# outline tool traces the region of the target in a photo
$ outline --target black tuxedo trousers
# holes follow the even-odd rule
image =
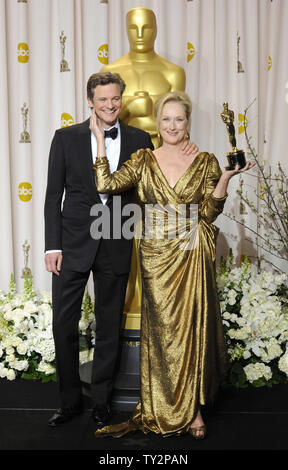
[[[113,271],[104,241],[100,242],[91,270],[80,272],[68,270],[63,266],[59,276],[53,274],[52,287],[54,313],[53,330],[56,352],[56,363],[58,374],[58,383],[62,408],[74,408],[81,404],[82,388],[79,372],[79,341],[78,328],[84,291],[91,271],[93,275],[95,300],[96,334],[91,382],[91,391],[94,404],[104,405],[109,402],[112,392],[114,375],[118,356],[120,321],[124,305],[128,274],[116,275]]]
[[[45,203],[45,250],[62,250],[63,261],[59,276],[52,274],[53,327],[56,355],[57,377],[60,394],[60,405],[64,408],[72,408],[79,405],[81,400],[81,384],[79,374],[79,341],[78,328],[84,291],[91,272],[94,280],[96,330],[96,340],[91,381],[92,397],[95,405],[110,402],[118,354],[120,322],[123,309],[130,264],[132,245],[133,241],[125,239],[122,235],[116,239],[92,239],[90,232],[91,223],[97,219],[97,215],[91,216],[91,208],[96,204],[102,204],[95,185],[91,147],[91,134],[88,121],[56,131],[51,145],[48,170],[48,178]],[[129,158],[132,153],[141,148],[153,148],[149,134],[120,122],[121,148],[118,167]],[[128,191],[117,196],[121,203],[114,206],[112,195],[107,201],[110,217],[111,234],[113,234],[113,221],[117,220],[122,225],[128,219],[122,216],[122,208],[128,203],[132,202],[133,191]],[[113,213],[117,207],[117,218]]]

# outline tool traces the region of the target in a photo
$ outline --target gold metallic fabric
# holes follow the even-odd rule
[[[173,188],[168,183],[158,164],[155,156],[150,149],[142,149],[133,154],[120,170],[110,174],[109,163],[105,157],[97,159],[95,166],[98,191],[116,194],[135,186],[143,212],[148,205],[157,205],[155,218],[166,213],[164,236],[159,238],[143,236],[139,241],[139,252],[142,280],[141,341],[140,365],[141,385],[140,399],[130,419],[123,423],[103,427],[95,432],[96,437],[114,436],[119,437],[131,431],[141,430],[145,433],[152,432],[166,436],[187,432],[201,405],[213,401],[225,372],[227,361],[227,356],[215,278],[215,246],[218,229],[213,222],[223,209],[226,198],[215,198],[212,194],[222,172],[214,155],[203,152],[198,155]],[[173,219],[168,217],[169,208],[175,208],[178,227],[184,221],[185,229],[189,220],[183,217],[183,207],[188,210],[191,204],[198,204],[198,225],[196,230],[177,232],[177,236],[171,238]],[[193,233],[193,244],[187,247],[183,234]],[[156,223],[155,234],[159,235]]]

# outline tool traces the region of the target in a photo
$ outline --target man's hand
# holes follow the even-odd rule
[[[191,141],[187,139],[185,140],[184,141],[181,150],[186,155],[196,156],[198,154],[199,150],[199,149],[196,144]]]
[[[48,272],[52,272],[58,276],[61,269],[61,268],[63,257],[62,253],[60,252],[56,252],[54,253],[47,253],[45,256],[45,261],[46,269]]]

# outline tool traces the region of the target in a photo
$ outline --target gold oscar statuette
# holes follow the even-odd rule
[[[61,50],[61,57],[60,68],[60,72],[63,72],[70,71],[70,69],[68,63],[65,59],[65,43],[67,38],[64,33],[64,31],[62,31],[59,40],[60,38]]]
[[[239,56],[240,43],[240,39],[241,39],[237,31],[237,72],[239,73],[243,73],[245,72],[243,68],[242,64],[239,59],[240,55]]]
[[[223,106],[223,110],[220,116],[222,120],[226,126],[229,138],[229,141],[232,147],[232,151],[227,154],[228,164],[229,164],[226,170],[231,170],[235,169],[235,168],[238,163],[240,169],[244,168],[246,164],[245,154],[243,150],[237,149],[236,142],[234,122],[234,112],[228,108],[228,103],[224,101]]]
[[[24,103],[21,109],[21,111],[23,122],[23,130],[20,135],[20,139],[19,142],[22,143],[30,143],[31,141],[29,132],[27,130],[28,109],[26,103]]]
[[[24,267],[22,270],[22,275],[21,277],[25,279],[27,277],[32,277],[31,270],[28,266],[29,253],[30,247],[27,240],[26,239],[22,247],[24,255]]]

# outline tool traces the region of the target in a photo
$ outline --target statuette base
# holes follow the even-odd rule
[[[225,167],[226,170],[234,170],[237,164],[239,165],[239,169],[245,168],[246,164],[245,154],[243,150],[239,150],[237,149],[230,152],[227,155],[228,163],[228,167]]]

